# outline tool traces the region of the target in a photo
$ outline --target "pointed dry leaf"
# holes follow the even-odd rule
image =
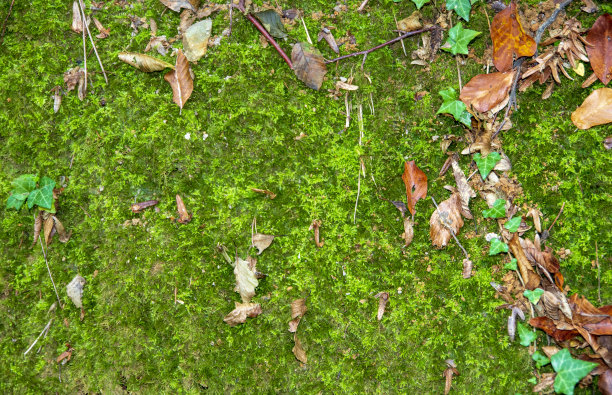
[[[430,218],[430,237],[434,246],[441,248],[447,245],[452,236],[451,230],[456,236],[464,223],[461,214],[461,201],[458,193],[453,193],[450,198],[440,203]]]
[[[452,379],[453,375],[457,375],[459,374],[456,368],[450,366],[445,369],[445,370],[443,374],[445,378],[445,384],[444,395],[446,395],[450,392],[452,383]]]
[[[414,222],[411,218],[407,217],[405,217],[403,222],[404,228],[404,232],[401,236],[405,241],[405,246],[409,246],[411,243],[413,239],[414,235]]]
[[[289,323],[289,332],[294,333],[297,331],[297,328],[302,317],[303,317],[307,310],[305,303],[305,299],[297,299],[292,302],[291,307],[291,315],[292,319]]]
[[[539,275],[535,272],[532,266],[529,262],[522,247],[521,247],[518,235],[514,232],[512,239],[508,243],[509,248],[512,253],[517,260],[518,269],[523,279],[526,289],[531,290],[537,288],[540,284],[540,279]]]
[[[58,233],[60,242],[65,243],[70,239],[72,231],[67,233],[61,221],[55,216],[52,216],[55,228],[57,233]]]
[[[612,122],[612,89],[603,87],[594,91],[584,100],[581,106],[574,111],[571,116],[572,122],[580,129],[588,129],[593,126],[600,125]]]
[[[44,233],[45,245],[47,246],[51,243],[52,233],[54,226],[53,216],[50,215],[45,219],[44,224]]]
[[[291,58],[295,75],[309,87],[315,90],[319,90],[322,84],[325,75],[327,71],[323,57],[317,49],[306,43],[298,43],[293,46]]]
[[[461,90],[460,99],[467,106],[471,106],[479,112],[484,113],[494,108],[507,99],[515,74],[514,70],[506,72],[498,72],[487,74],[480,74],[471,79]]]
[[[586,46],[587,54],[594,72],[605,86],[612,78],[612,15],[607,13],[600,16],[592,26],[586,38],[587,42],[591,44]]]
[[[199,0],[160,0],[160,2],[173,11],[178,12],[183,8],[196,12],[197,7],[199,4]]]
[[[320,231],[321,221],[319,220],[313,220],[309,228],[309,230],[314,230],[314,235],[315,243],[318,248],[322,247],[324,243],[320,238]]]
[[[34,236],[33,241],[31,245],[31,249],[36,244],[40,235],[44,221],[43,220],[42,211],[39,211],[37,216],[35,217],[34,228]]]
[[[142,202],[133,204],[132,204],[130,208],[133,213],[138,213],[146,209],[147,208],[152,207],[158,204],[158,200],[150,200]]]
[[[355,85],[349,84],[345,82],[339,81],[337,81],[336,84],[336,88],[337,90],[341,89],[350,91],[354,91],[359,89],[359,87]]]
[[[87,86],[87,77],[85,74],[85,70],[80,70],[78,83],[77,90],[77,96],[81,101],[84,100],[85,94],[86,96]]]
[[[468,219],[472,219],[473,215],[469,209],[469,202],[470,198],[476,197],[476,193],[469,184],[463,172],[459,166],[458,162],[456,157],[452,157],[451,164],[453,169],[453,173],[456,183],[460,199],[461,205],[461,213],[464,217]]]
[[[253,318],[261,314],[262,312],[260,304],[256,303],[243,303],[235,302],[235,309],[228,314],[224,318],[224,322],[233,327],[239,324],[246,322],[247,317]]]
[[[176,197],[177,208],[179,215],[179,217],[177,221],[180,223],[185,224],[191,221],[192,215],[187,210],[180,195],[177,194]]]
[[[60,86],[56,86],[50,91],[53,92],[54,106],[53,105],[54,114],[58,112],[60,108],[62,99],[61,90]]]
[[[496,68],[501,72],[511,70],[514,56],[518,58],[525,56],[532,56],[536,50],[536,44],[534,39],[525,32],[520,22],[516,3],[511,1],[511,4],[502,11],[496,14],[491,24],[491,37],[494,49],[493,56],[493,61]]]
[[[83,289],[86,282],[85,278],[77,274],[72,280],[66,287],[66,291],[68,296],[72,300],[76,307],[81,308],[83,307],[82,303],[82,299]]]
[[[533,217],[534,225],[537,231],[537,232],[541,233],[542,231],[540,217],[541,219],[542,214],[539,209],[535,208],[531,208],[527,213],[527,216],[531,216]]]
[[[71,26],[71,30],[72,30],[77,33],[82,33],[84,28],[83,23],[82,15],[80,11],[80,7],[79,6],[78,1],[74,1],[73,4],[73,17]]]
[[[118,56],[120,60],[144,72],[149,72],[160,71],[169,68],[174,69],[173,65],[169,63],[164,61],[148,55],[130,52],[121,52]]]
[[[268,190],[256,188],[251,188],[252,191],[258,193],[264,194],[268,196],[270,199],[274,199],[277,195],[274,193]]]
[[[171,85],[173,92],[173,101],[182,109],[185,103],[189,98],[193,90],[193,79],[189,71],[189,62],[180,49],[178,52],[175,69],[165,74],[164,79]]]
[[[197,62],[202,56],[206,55],[209,38],[212,30],[212,19],[205,19],[190,26],[183,35],[183,47],[185,56],[189,62]]]
[[[389,293],[387,292],[380,292],[374,296],[379,299],[379,304],[377,314],[377,320],[381,322],[387,304],[389,299]]]
[[[258,249],[258,255],[260,255],[264,250],[270,246],[275,236],[271,235],[267,235],[259,233],[257,233],[252,236],[252,246]]]
[[[465,279],[471,278],[472,275],[473,263],[472,261],[464,257],[463,262],[463,266],[462,277]]]
[[[415,206],[417,201],[426,197],[427,193],[427,177],[423,171],[417,167],[414,161],[405,162],[404,174],[403,172],[402,179],[406,188],[407,206],[413,217],[414,217],[416,211]]]
[[[317,39],[318,43],[319,42],[323,39],[325,39],[328,44],[333,51],[338,54],[339,53],[339,49],[334,37],[330,30],[326,28],[323,28],[319,33]]]
[[[305,364],[307,364],[307,357],[305,352],[300,341],[297,336],[297,332],[294,335],[294,341],[295,345],[292,350],[296,358],[297,359],[301,362]]]
[[[237,256],[234,271],[236,282],[235,291],[239,293],[243,302],[244,303],[248,303],[255,294],[255,289],[258,285],[258,281],[255,274],[255,267],[249,261],[240,259]]]
[[[104,28],[104,27],[100,21],[96,18],[94,17],[92,18],[94,23],[94,24],[100,33],[95,37],[102,39],[103,39],[108,37],[110,33],[108,29]]]

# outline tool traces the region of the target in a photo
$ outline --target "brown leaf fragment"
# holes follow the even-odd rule
[[[52,216],[55,228],[56,231],[59,236],[59,241],[63,243],[65,243],[70,239],[72,231],[68,232],[67,233],[63,225],[59,219],[55,216]]]
[[[165,74],[164,79],[171,85],[173,92],[173,101],[182,109],[193,91],[193,79],[189,71],[189,62],[180,49],[178,52],[175,69]]]
[[[44,234],[45,244],[47,247],[50,243],[52,238],[52,233],[54,226],[53,216],[49,215],[44,221]]]
[[[255,261],[252,259],[243,260],[236,256],[234,271],[236,281],[236,285],[234,290],[240,294],[243,303],[248,303],[255,294],[255,289],[259,283],[255,273],[256,272]]]
[[[543,393],[545,390],[547,394],[551,389],[555,381],[556,373],[543,373],[538,384],[534,386],[532,391],[535,393]]]
[[[156,200],[149,200],[143,202],[132,204],[130,208],[133,213],[137,213],[141,212],[146,209],[154,206],[160,203]]]
[[[303,317],[307,310],[305,303],[305,299],[303,298],[294,300],[291,304],[291,316],[292,320],[289,323],[289,332],[294,333],[297,331],[297,328],[302,317]]]
[[[455,154],[451,160],[451,165],[453,169],[453,173],[456,183],[460,200],[461,208],[461,213],[464,217],[472,220],[473,216],[469,208],[469,199],[477,196],[475,192],[469,184],[465,175],[461,169],[458,163],[456,155]]]
[[[173,11],[178,12],[183,8],[196,12],[196,9],[199,4],[199,0],[160,0],[160,2]]]
[[[377,314],[377,320],[381,322],[387,304],[389,300],[389,293],[387,292],[380,292],[375,295],[375,298],[379,298],[379,302]]]
[[[453,360],[446,360],[447,366],[448,367],[444,370],[443,375],[445,378],[445,384],[444,395],[446,395],[450,392],[452,383],[452,379],[454,375],[459,375],[459,373],[457,369]]]
[[[296,358],[296,359],[305,364],[307,364],[307,357],[302,345],[300,341],[297,336],[297,332],[294,335],[294,342],[295,344],[292,350]]]
[[[597,12],[599,8],[598,7],[592,0],[582,0],[584,6],[581,7],[581,10],[587,13],[593,13]]]
[[[65,351],[56,358],[56,363],[60,363],[64,364],[70,361],[74,349],[68,343],[66,344],[67,350]]]
[[[144,72],[148,72],[159,71],[169,68],[174,69],[173,65],[169,63],[164,61],[148,55],[130,52],[121,52],[118,56],[120,60]]]
[[[332,33],[328,28],[324,27],[323,27],[321,31],[318,34],[317,41],[320,42],[323,38],[326,41],[332,50],[333,51],[338,54],[339,53],[339,49],[334,37]]]
[[[82,76],[82,72],[79,66],[77,66],[73,68],[64,73],[63,77],[66,85],[66,90],[69,91],[74,90]]]
[[[520,243],[523,250],[528,260],[532,263],[538,263],[543,267],[551,274],[559,272],[560,268],[559,262],[554,256],[551,249],[547,248],[543,251],[534,244],[531,240],[527,239],[520,239]]]
[[[610,150],[612,147],[612,136],[609,136],[605,138],[603,142],[604,147],[606,150]]]
[[[529,290],[533,290],[538,287],[540,283],[540,279],[539,275],[535,272],[532,266],[529,262],[522,247],[521,247],[518,235],[515,233],[511,239],[508,244],[510,250],[514,256],[517,260],[518,269],[525,283],[525,288]]]
[[[177,221],[180,223],[185,224],[191,221],[192,217],[191,213],[188,212],[185,206],[181,197],[177,194],[176,196],[177,210],[179,214],[179,217]]]
[[[532,208],[528,211],[526,216],[532,216],[534,224],[535,227],[537,232],[541,233],[542,231],[541,222],[541,218],[542,214],[540,210],[536,208]]]
[[[421,25],[420,19],[421,15],[419,11],[414,11],[410,16],[401,20],[397,22],[397,28],[402,31],[407,32],[417,30],[422,28],[422,23]]]
[[[235,309],[225,316],[223,320],[225,322],[232,327],[237,325],[246,322],[247,317],[252,318],[257,316],[262,313],[260,304],[256,303],[243,303],[235,302]]]
[[[588,129],[593,126],[600,125],[612,122],[612,89],[604,87],[593,91],[575,111],[571,115],[572,122],[580,129]],[[612,52],[611,54],[611,69],[612,67]],[[611,32],[611,41],[612,39],[612,30]]]
[[[612,395],[612,369],[609,369],[599,377],[598,388],[601,392],[602,394],[607,395]]]
[[[502,11],[495,15],[491,24],[491,38],[493,42],[493,62],[498,71],[503,72],[511,69],[514,57],[519,58],[525,56],[532,56],[536,50],[536,44],[534,39],[526,33],[522,26],[518,14],[517,5],[514,1]]]
[[[479,74],[472,78],[463,88],[460,95],[460,100],[469,107],[470,105],[479,112],[484,113],[494,108],[507,99],[514,77],[516,73],[513,69],[512,71],[489,73],[491,74]]]
[[[417,167],[414,161],[408,161],[410,162],[405,162],[404,171],[402,178],[406,188],[407,206],[413,217],[416,213],[415,206],[417,201],[426,197],[427,195],[427,177],[423,171]]]
[[[401,236],[401,238],[405,240],[405,246],[409,246],[411,243],[413,239],[414,235],[414,222],[411,218],[407,217],[405,217],[403,223],[404,228],[404,232]]]
[[[574,330],[561,330],[556,328],[555,321],[547,317],[542,316],[529,319],[529,324],[534,327],[542,330],[552,337],[557,341],[562,341],[571,339],[579,335],[578,331]]]
[[[196,17],[197,19],[201,19],[209,16],[213,13],[222,10],[227,10],[229,5],[225,4],[205,4],[197,10]]]
[[[79,1],[75,1],[74,0],[72,9],[73,13],[72,23],[71,26],[71,30],[77,33],[82,33],[84,28],[82,16],[78,2]]]
[[[84,70],[81,70],[79,77],[77,89],[77,96],[81,101],[84,100],[85,94],[86,96],[87,86],[87,77]]]
[[[43,216],[42,211],[39,211],[37,216],[35,217],[34,226],[34,236],[33,241],[30,248],[34,247],[40,236],[43,224]]]
[[[471,278],[472,275],[473,263],[472,261],[466,258],[463,259],[463,264],[462,277],[465,279]]]
[[[449,199],[445,200],[439,204],[437,209],[433,213],[430,219],[430,237],[434,246],[441,249],[447,245],[452,236],[451,230],[456,236],[464,223],[464,222],[461,216],[461,201],[458,193],[453,193]]]
[[[322,247],[324,243],[324,241],[320,240],[320,231],[321,221],[319,220],[313,220],[309,228],[309,230],[314,230],[314,235],[315,243],[318,248]]]
[[[108,37],[110,33],[108,29],[105,28],[102,24],[97,18],[93,17],[92,19],[93,19],[94,24],[100,33],[95,37],[102,39],[103,39]]]
[[[270,199],[274,199],[277,195],[274,193],[266,189],[252,188],[251,189],[252,191],[258,193],[264,194],[268,196]]]
[[[56,86],[50,91],[53,92],[54,105],[53,108],[55,114],[59,111],[61,105],[62,97],[61,90],[60,86]]]
[[[259,233],[255,233],[252,237],[252,246],[258,249],[258,255],[260,255],[264,250],[270,246],[275,236],[271,235],[267,235]]]
[[[593,25],[589,31],[586,38],[587,42],[591,44],[586,46],[586,49],[591,66],[594,72],[602,83],[605,85],[612,79],[612,15],[606,13],[600,16]]]
[[[291,59],[296,76],[309,87],[315,90],[319,90],[323,82],[324,77],[327,71],[323,57],[317,49],[306,43],[298,43],[293,46],[291,55]]]
[[[339,90],[341,89],[349,91],[354,91],[359,89],[359,86],[354,85],[341,81],[337,81],[336,84],[336,89]]]

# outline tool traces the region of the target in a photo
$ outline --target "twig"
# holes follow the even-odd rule
[[[309,32],[304,20],[303,17],[300,17],[301,20],[305,30],[307,38],[308,43],[311,45],[313,45],[313,43],[309,34]]]
[[[363,1],[357,10],[359,12],[363,11],[364,8],[367,4],[369,0],[363,0]]]
[[[405,33],[400,36],[393,39],[382,44],[376,46],[367,50],[356,52],[350,54],[344,55],[334,59],[325,61],[326,64],[332,63],[338,61],[351,57],[357,56],[366,55],[374,51],[387,46],[395,43],[405,38],[428,31],[434,30],[437,27],[433,26],[435,27],[431,27]]]
[[[0,35],[0,46],[3,42],[6,26],[9,18],[11,14],[12,10],[15,0],[12,0],[10,5],[9,10],[5,19],[3,23],[2,31]]]
[[[49,332],[50,328],[50,325],[49,328],[48,326],[44,332],[44,334],[43,338],[44,340],[47,336]],[[41,347],[40,345],[38,351],[37,349],[37,354],[39,353],[43,346],[41,343]]]
[[[83,24],[82,35],[83,47],[84,61],[83,59],[84,69],[85,87],[85,91],[87,91],[88,83],[87,62],[87,55],[86,44],[85,29],[84,27],[87,23],[85,17],[84,11],[81,7],[80,2],[79,4],[79,8],[81,12],[81,17]],[[70,169],[72,166],[72,158],[71,160]]]
[[[51,324],[53,320],[53,319],[54,318],[50,319],[46,326],[44,328],[36,339],[24,353],[23,355],[25,356],[34,346],[38,341],[43,334],[47,331]]]
[[[44,248],[42,240],[42,238],[39,234],[39,238],[43,254],[48,272],[55,291],[58,302],[58,304],[61,308],[62,305],[57,291],[56,286],[52,277],[52,275],[49,267],[45,249]]]
[[[550,233],[551,230],[554,225],[562,213],[565,205],[565,202],[563,202],[562,206],[558,214],[553,222],[548,229],[548,233]]]
[[[102,63],[96,48],[95,43],[92,36],[87,23],[84,11],[85,7],[84,8],[83,0],[79,0],[79,4],[83,18],[84,29],[85,28],[86,29],[91,42],[98,61],[105,79],[105,81],[108,85],[108,79],[106,74]]]
[[[462,82],[460,69],[459,60],[459,55],[455,56],[457,69],[459,86],[459,92],[461,92],[462,88]]]
[[[503,119],[500,124],[498,128],[492,136],[491,139],[492,140],[499,134],[503,127],[507,119],[510,110],[514,105],[515,109],[517,104],[516,97],[516,92],[518,84],[521,74],[521,69],[522,65],[526,58],[522,57],[514,62],[515,73],[514,79],[506,108]]]
[[[598,272],[598,300],[601,305],[601,301],[600,282],[600,267],[598,259],[598,246],[597,241],[595,241],[596,253],[596,264]]]
[[[537,57],[538,53],[537,47],[541,40],[542,36],[545,31],[556,19],[561,12],[573,1],[571,0],[564,0],[563,2],[557,5],[555,10],[547,20],[540,26],[536,32],[535,38],[536,48],[536,52],[534,56]]]
[[[361,174],[363,167],[363,163],[360,157],[360,167],[358,173],[358,187],[357,196],[354,209],[354,225],[356,222],[356,217],[358,204],[360,193],[361,178]],[[358,119],[359,133],[359,146],[362,146],[363,125],[362,104],[360,104],[359,107]],[[365,178],[365,173],[364,176]]]
[[[445,220],[442,215],[442,214],[439,210],[438,206],[433,196],[431,196],[431,198],[435,206],[441,221],[442,221],[443,225],[447,228],[465,255],[466,259],[470,260],[469,259],[469,256],[467,252],[463,246],[461,244],[453,231],[450,226]]]

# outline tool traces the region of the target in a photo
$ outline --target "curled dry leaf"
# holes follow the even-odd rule
[[[55,216],[51,217],[53,218],[54,226],[56,231],[59,236],[59,241],[63,243],[66,243],[70,238],[72,231],[68,232],[67,233],[63,225],[59,219]]]
[[[246,322],[247,317],[253,318],[261,314],[262,312],[260,304],[256,303],[243,303],[235,302],[235,309],[225,316],[223,320],[225,322],[232,327],[242,323]]]
[[[95,37],[102,39],[103,39],[108,37],[110,33],[108,29],[105,28],[102,24],[97,18],[93,17],[92,19],[93,19],[94,24],[100,33]]]
[[[445,385],[444,394],[446,395],[450,392],[452,383],[452,379],[453,375],[459,375],[459,373],[455,366],[454,361],[450,360],[447,360],[447,367],[444,372],[443,375],[445,378]]]
[[[608,395],[612,394],[612,368],[610,369],[609,369],[600,376],[598,383],[598,387],[602,394],[607,395]]]
[[[297,332],[294,335],[294,342],[295,344],[292,350],[296,358],[297,359],[301,362],[305,364],[307,364],[307,357],[302,345],[300,341],[297,336]]]
[[[277,195],[274,193],[268,190],[255,188],[251,188],[252,191],[258,193],[264,194],[268,196],[270,199],[274,199]]]
[[[377,320],[381,322],[387,304],[389,299],[389,293],[387,292],[380,292],[375,295],[375,297],[379,299],[379,302],[377,314]]]
[[[79,6],[78,1],[74,1],[73,4],[73,15],[71,27],[71,30],[77,33],[82,33],[84,28],[83,23],[82,15],[80,11],[80,7]]]
[[[62,363],[62,365],[66,364],[71,359],[72,353],[74,350],[69,343],[66,343],[66,346],[67,350],[65,351],[56,358],[56,363]]]
[[[131,210],[133,213],[137,213],[141,212],[146,209],[154,206],[160,203],[156,200],[149,200],[144,202],[136,203],[131,205]]]
[[[336,84],[336,89],[339,90],[341,89],[349,91],[354,91],[359,89],[359,86],[354,85],[346,83],[347,82],[337,81]]]
[[[531,264],[530,264],[522,247],[521,247],[518,235],[515,232],[512,238],[508,244],[510,250],[514,256],[517,260],[518,269],[522,277],[525,284],[525,288],[529,290],[533,290],[538,287],[540,283],[540,279],[539,275],[535,272]]]
[[[199,0],[160,0],[160,2],[173,11],[178,12],[183,8],[193,11],[191,12],[196,12],[197,7],[199,4]]]
[[[144,72],[149,72],[160,71],[169,68],[174,69],[173,65],[169,63],[151,56],[143,54],[130,52],[121,52],[118,56],[120,60]]]
[[[37,216],[35,217],[34,226],[34,236],[33,241],[30,248],[34,247],[40,236],[43,224],[43,216],[42,211],[39,211]]]
[[[507,99],[515,74],[514,70],[505,72],[498,72],[487,74],[480,74],[471,79],[463,88],[460,95],[460,100],[468,106],[471,106],[479,112],[484,113],[494,108]]]
[[[212,19],[205,19],[190,26],[183,35],[183,47],[185,56],[189,62],[196,62],[203,56],[206,54],[210,35],[212,30]]]
[[[60,108],[62,99],[61,90],[60,86],[56,86],[50,91],[53,92],[54,106],[53,105],[54,114],[58,112]]]
[[[469,209],[469,199],[477,196],[475,192],[469,184],[465,175],[461,169],[458,163],[456,154],[451,157],[451,165],[453,169],[453,173],[456,183],[460,200],[461,208],[461,213],[464,217],[468,219],[472,219],[473,215]]]
[[[297,299],[292,302],[291,307],[291,316],[292,320],[289,323],[289,332],[294,333],[297,331],[297,328],[302,317],[303,317],[307,310],[305,303],[305,299],[304,298],[300,299]]]
[[[539,383],[533,387],[532,391],[535,393],[551,392],[550,390],[554,383],[556,375],[556,373],[543,373],[541,376]]]
[[[605,86],[612,78],[612,16],[608,12],[599,17],[589,31],[586,39],[591,45],[586,46],[587,54],[594,72]]]
[[[441,248],[447,245],[452,236],[451,231],[456,235],[464,224],[460,211],[461,211],[461,204],[459,194],[453,193],[450,198],[440,203],[437,208],[433,213],[430,219],[430,237],[434,246],[438,248]]]
[[[511,4],[502,11],[495,15],[491,24],[491,38],[493,42],[493,62],[498,71],[503,72],[511,69],[514,57],[519,58],[525,56],[532,56],[536,50],[536,44],[534,39],[525,32],[520,22],[516,2],[511,2]]]
[[[588,129],[594,126],[612,122],[612,89],[604,87],[593,91],[575,111],[571,115],[571,119],[575,126],[581,129]],[[611,47],[611,59],[612,57],[612,45]],[[612,58],[610,67],[612,68]]]
[[[405,162],[404,172],[401,176],[406,188],[407,206],[413,217],[414,217],[416,211],[415,206],[417,201],[426,197],[427,195],[427,176],[422,170],[417,167],[414,161]]]
[[[554,256],[551,249],[547,248],[543,251],[534,244],[531,240],[527,239],[520,239],[520,243],[526,256],[529,261],[533,263],[537,263],[544,268],[551,274],[559,273],[560,267],[559,262]]]
[[[252,246],[258,249],[258,255],[260,255],[264,250],[270,246],[275,236],[271,235],[267,235],[259,233],[257,233],[252,236]]]
[[[49,215],[45,218],[44,223],[44,234],[45,244],[47,247],[50,243],[52,238],[52,233],[54,229],[54,225],[53,216]]]
[[[85,278],[77,274],[72,280],[66,287],[67,294],[72,301],[76,307],[81,308],[83,307],[82,303],[82,299],[83,289],[86,282]]]
[[[243,260],[237,257],[235,263],[234,272],[236,281],[236,285],[234,290],[240,294],[243,303],[248,303],[255,294],[255,289],[258,285],[258,280],[256,277],[256,269],[252,260]]]
[[[323,27],[321,31],[320,31],[318,35],[317,40],[319,42],[323,39],[325,39],[328,44],[333,51],[338,54],[339,53],[339,49],[337,44],[333,35],[329,29],[325,27]]]
[[[180,223],[185,224],[191,221],[192,217],[191,213],[188,212],[185,206],[181,197],[177,193],[176,198],[177,208],[179,215],[179,217],[177,221]]]
[[[314,235],[315,243],[318,248],[322,247],[324,243],[325,242],[320,239],[320,231],[321,221],[319,220],[313,220],[309,228],[309,230],[314,230]]]
[[[409,246],[411,243],[413,239],[414,235],[414,222],[411,218],[407,217],[405,217],[403,222],[404,228],[404,232],[401,236],[401,238],[405,240],[405,246]]]
[[[325,75],[327,71],[323,57],[317,49],[306,43],[298,43],[293,46],[291,58],[295,75],[309,87],[315,90],[319,90],[322,84]]]
[[[463,266],[462,277],[465,279],[471,278],[472,275],[473,263],[472,261],[464,257],[463,262]]]
[[[527,212],[527,216],[532,216],[536,230],[537,232],[541,233],[542,231],[541,222],[541,218],[542,214],[540,210],[536,208],[532,208]]]
[[[178,52],[175,69],[165,74],[164,79],[171,85],[173,92],[173,101],[182,109],[193,91],[193,79],[189,71],[189,62],[180,49]]]
[[[423,28],[420,20],[421,15],[419,11],[414,11],[410,16],[401,20],[397,22],[397,28],[402,31],[408,32],[416,30]]]

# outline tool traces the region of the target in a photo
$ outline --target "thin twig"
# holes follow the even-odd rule
[[[387,46],[395,43],[405,38],[428,31],[436,29],[436,26],[431,27],[405,33],[400,36],[381,44],[367,50],[356,52],[350,54],[344,55],[334,59],[325,61],[326,64],[332,63],[338,61],[348,58],[356,56],[366,55],[374,51]]]
[[[443,217],[441,212],[440,212],[437,204],[433,196],[430,196],[435,206],[441,221],[443,224],[449,231],[465,255],[466,259],[470,260],[469,259],[469,256],[467,252],[463,246],[462,246],[451,227],[450,228],[450,224],[447,224]]]
[[[462,81],[460,69],[459,60],[459,55],[455,56],[457,69],[459,86],[459,92],[461,92],[462,88]]]
[[[79,5],[81,9],[81,12],[83,16],[83,22],[85,29],[86,29],[91,42],[98,61],[105,79],[106,84],[108,84],[108,79],[106,74],[102,63],[100,58],[94,41],[88,26],[85,15],[84,11],[85,7],[84,8],[83,0],[79,0]]]
[[[357,10],[359,12],[363,11],[364,8],[367,4],[369,0],[363,0],[363,1]]]
[[[356,222],[356,217],[359,198],[360,194],[361,176],[362,169],[363,163],[360,157],[360,164],[359,162],[360,167],[358,173],[358,187],[357,196],[354,209],[354,225]],[[362,144],[363,130],[363,123],[362,104],[359,104],[358,122],[359,130],[359,146],[363,145]],[[365,178],[365,173],[364,176]]]
[[[276,50],[289,66],[289,67],[293,69],[293,66],[291,61],[287,55],[284,51],[270,34],[252,14],[246,14],[245,16],[260,32]]]
[[[513,82],[505,112],[504,117],[500,124],[498,128],[492,136],[491,139],[492,140],[499,134],[506,122],[510,109],[514,106],[516,110],[517,103],[516,98],[516,93],[518,84],[521,74],[521,69],[522,65],[526,58],[522,57],[514,62],[515,74]]]
[[[50,328],[50,325],[49,328],[48,326],[44,332],[43,341],[46,338],[49,332]],[[42,343],[39,347],[39,348],[36,353],[38,354],[41,350],[43,346]]]
[[[79,2],[79,8],[81,12],[81,17],[83,25],[82,32],[83,51],[84,57],[83,63],[84,65],[85,90],[86,91],[87,91],[88,83],[87,62],[87,56],[86,43],[85,30],[84,26],[88,23],[86,21],[84,12]],[[72,159],[71,162],[71,166],[69,167],[72,167]]]
[[[10,5],[9,10],[5,19],[3,23],[2,31],[0,35],[0,46],[3,42],[3,41],[8,20],[11,14],[12,10],[15,0],[12,0]]]
[[[301,20],[305,30],[307,38],[308,43],[311,45],[313,45],[313,43],[309,34],[309,32],[304,20],[303,17],[300,17]]]
[[[557,5],[555,10],[547,20],[540,26],[536,32],[535,38],[536,48],[536,52],[534,56],[537,57],[538,53],[537,47],[541,40],[543,34],[548,27],[555,21],[558,16],[573,0],[564,0],[562,3]]]
[[[47,331],[51,324],[53,320],[53,319],[54,318],[50,319],[46,326],[44,328],[36,339],[31,345],[24,353],[23,355],[25,356],[34,346],[38,341],[43,334]]]
[[[601,300],[600,281],[600,267],[598,259],[598,246],[597,241],[595,241],[596,253],[596,264],[598,272],[598,300],[601,305]]]
[[[548,229],[548,233],[550,233],[551,230],[554,225],[562,213],[565,205],[565,202],[563,202],[562,206],[558,214],[553,222]]]
[[[62,305],[57,291],[56,286],[52,277],[52,276],[48,262],[46,252],[43,245],[42,238],[39,234],[39,238],[41,246],[41,247],[45,261],[49,276],[53,285],[55,291],[59,306],[62,307]]]

